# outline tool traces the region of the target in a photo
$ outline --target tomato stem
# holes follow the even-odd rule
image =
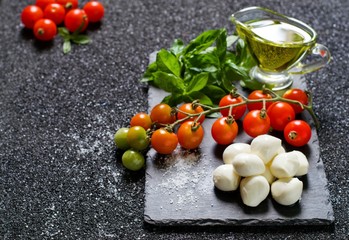
[[[262,89],[273,97],[269,99],[249,99],[244,96],[236,91],[237,90],[232,90],[237,96],[241,96],[243,100],[241,102],[220,107],[214,107],[202,104],[197,100],[192,102],[194,108],[200,106],[205,110],[199,113],[188,113],[181,110],[175,107],[175,111],[180,112],[186,115],[186,117],[178,120],[169,125],[172,130],[176,125],[186,121],[194,117],[194,125],[198,125],[198,120],[204,115],[208,115],[220,111],[220,110],[229,108],[229,112],[228,117],[230,116],[233,121],[235,121],[232,115],[232,108],[250,103],[258,103],[263,102],[263,107],[260,114],[261,118],[265,118],[267,114],[266,109],[266,102],[273,102],[280,101],[299,105],[310,114],[314,122],[316,129],[318,129],[320,125],[312,106],[312,96],[308,91],[307,93],[309,100],[308,106],[296,100],[287,99],[280,96],[271,90],[269,89]]]

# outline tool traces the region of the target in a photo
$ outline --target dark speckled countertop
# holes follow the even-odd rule
[[[349,34],[349,1],[341,0],[317,1],[312,0],[294,1],[229,1],[213,0],[102,1],[106,8],[106,15],[101,25],[87,31],[92,40],[89,45],[81,46],[73,45],[72,53],[65,55],[61,52],[62,40],[57,37],[52,43],[44,44],[35,41],[29,31],[24,31],[19,18],[22,8],[35,1],[20,1],[0,0],[0,229],[0,239],[225,239],[347,239],[349,232],[349,160],[349,122],[348,118],[349,92],[349,73],[348,48]],[[147,110],[147,85],[141,84],[139,80],[148,62],[148,56],[153,50],[169,47],[175,38],[180,38],[187,42],[206,29],[226,27],[229,31],[234,28],[229,21],[230,14],[251,4],[268,7],[290,16],[296,17],[312,25],[319,35],[318,42],[328,45],[334,58],[327,68],[306,76],[308,88],[314,95],[314,108],[321,122],[321,127],[318,132],[321,157],[324,163],[335,220],[334,226],[319,228],[300,227],[296,229],[273,228],[195,229],[159,229],[145,226],[143,222],[145,171],[137,173],[126,172],[120,163],[120,155],[115,149],[112,139],[114,133],[119,127],[128,125],[130,117],[137,112]]]

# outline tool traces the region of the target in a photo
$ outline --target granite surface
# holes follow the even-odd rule
[[[348,165],[349,125],[348,114],[349,94],[347,42],[349,38],[348,20],[349,2],[344,0],[318,1],[250,1],[190,0],[102,1],[106,8],[106,16],[101,24],[90,27],[87,32],[93,41],[88,45],[82,46],[73,45],[72,53],[65,56],[62,52],[62,40],[58,37],[52,42],[44,44],[36,41],[30,32],[23,29],[19,19],[21,9],[34,1],[20,1],[0,0],[0,235],[1,239],[288,239],[347,239],[349,234],[349,176]],[[333,226],[321,228],[311,227],[282,228],[278,227],[244,227],[225,229],[216,227],[192,228],[160,228],[146,226],[143,221],[145,172],[130,173],[121,166],[120,153],[116,150],[111,137],[120,126],[127,126],[131,116],[137,112],[147,110],[147,85],[138,82],[148,62],[148,56],[154,50],[168,47],[176,37],[188,41],[206,29],[226,27],[229,31],[234,29],[228,19],[230,14],[251,4],[268,7],[309,23],[319,34],[319,42],[329,46],[333,56],[332,64],[324,69],[306,76],[308,88],[314,95],[314,107],[322,125],[318,132],[321,157],[325,168],[335,220]]]

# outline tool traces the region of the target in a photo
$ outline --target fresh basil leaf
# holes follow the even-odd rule
[[[219,30],[208,30],[202,33],[197,37],[191,41],[190,42],[185,48],[183,51],[184,56],[185,55],[190,54],[188,55],[195,54],[202,52],[205,48],[206,49],[212,45],[220,34],[221,33],[221,29],[217,29]]]
[[[184,42],[182,40],[178,39],[176,39],[173,43],[173,44],[170,49],[170,50],[173,54],[177,56],[179,54],[183,51],[184,47]]]
[[[194,76],[187,87],[186,91],[189,95],[192,92],[199,91],[205,87],[207,83],[208,79],[208,73],[202,72],[204,73],[197,74],[199,75]]]
[[[218,66],[219,62],[219,60],[216,55],[214,51],[213,53],[200,54],[192,56],[192,57],[188,59],[187,64],[187,68],[191,69],[197,72],[206,71],[215,71],[217,68],[214,70],[211,68]]]
[[[214,102],[219,102],[219,100],[227,94],[227,91],[226,91],[220,87],[215,85],[207,85],[200,91],[203,93],[208,96],[209,96],[213,103]]]
[[[153,63],[150,63],[146,69],[145,73],[144,73],[142,78],[141,81],[142,82],[147,82],[152,81],[154,80],[153,76],[153,72],[154,73],[158,70],[157,65],[157,63],[155,62],[151,62]]]
[[[248,79],[244,79],[240,81],[240,85],[245,88],[247,88],[253,90],[263,89],[263,87],[268,87],[266,88],[272,89],[273,86],[271,85],[266,86],[262,83],[261,83],[256,80],[249,78]]]
[[[173,93],[163,98],[162,103],[166,103],[171,106],[176,106],[183,102],[185,102],[184,99],[184,95],[180,94],[177,94]]]
[[[216,51],[219,61],[219,62],[223,62],[226,54],[227,48],[227,33],[225,29],[222,29],[216,40]]]
[[[70,52],[71,50],[71,44],[70,40],[64,40],[63,45],[63,53],[66,54]]]
[[[71,39],[74,43],[79,44],[88,44],[90,41],[89,37],[86,35],[78,34],[80,35],[74,35]]]
[[[209,97],[203,93],[201,92],[191,92],[188,96],[190,100],[190,102],[194,101],[195,100],[199,100],[199,102],[206,105],[211,106],[213,105],[213,103]]]
[[[156,62],[159,70],[160,70],[164,72],[173,74],[178,77],[180,77],[181,69],[181,67],[176,57],[170,52],[164,49],[161,49],[157,54]]]
[[[59,35],[63,37],[63,38],[70,37],[70,34],[68,30],[66,29],[68,28],[63,27],[59,27],[58,30]]]
[[[172,74],[160,71],[156,71],[158,72],[153,73],[154,79],[154,83],[160,88],[166,91],[166,92],[177,93],[184,93],[185,89],[185,87],[184,83],[182,79]]]

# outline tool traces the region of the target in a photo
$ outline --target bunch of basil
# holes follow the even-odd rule
[[[174,106],[182,102],[191,102],[198,99],[202,104],[211,105],[217,105],[220,99],[232,90],[234,82],[240,81],[241,85],[250,89],[258,89],[262,88],[261,84],[250,79],[248,72],[256,64],[243,41],[234,35],[228,36],[226,29],[217,29],[215,30],[209,30],[204,32],[191,41],[186,45],[180,40],[175,40],[172,46],[169,50],[163,49],[157,52],[155,61],[151,62],[143,75],[142,82],[148,82],[154,86],[162,89],[170,94],[164,98],[162,102]]]

